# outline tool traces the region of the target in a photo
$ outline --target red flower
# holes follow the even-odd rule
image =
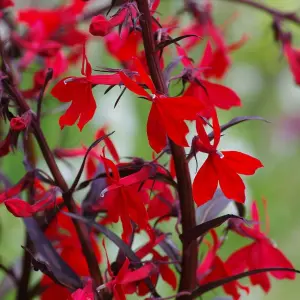
[[[30,217],[39,212],[41,212],[54,207],[59,204],[63,202],[61,198],[57,199],[55,197],[55,190],[53,189],[45,193],[44,197],[38,201],[33,204],[30,204],[23,200],[18,198],[11,198],[4,201],[4,203],[6,207],[14,216],[19,217],[24,217],[22,218]]]
[[[168,215],[172,213],[172,209],[175,201],[175,199],[169,186],[163,182],[155,181],[154,184],[151,180],[148,185],[150,190],[154,192],[154,197],[150,200],[147,211],[149,216],[149,219],[151,219]]]
[[[150,263],[146,264],[139,268],[135,270],[130,270],[129,265],[130,267],[130,260],[126,257],[125,261],[116,276],[113,274],[109,260],[107,254],[104,242],[103,240],[103,244],[105,249],[108,268],[108,272],[112,279],[112,280],[103,285],[103,287],[108,287],[112,291],[114,296],[116,300],[126,300],[126,294],[131,294],[136,291],[135,283],[144,279],[150,275],[155,270],[154,265]]]
[[[212,248],[209,244],[209,250],[206,256],[202,261],[197,270],[197,278],[200,285],[215,281],[232,276],[233,274],[229,264],[225,264],[217,254],[218,248],[219,250],[220,244],[216,232],[213,230],[211,230],[211,234],[213,239],[213,244]],[[249,289],[247,287],[243,286],[237,281],[233,281],[228,283],[223,286],[225,293],[232,296],[234,300],[238,300],[240,298],[239,289],[242,289],[249,293]]]
[[[232,63],[229,54],[243,46],[248,39],[247,35],[243,35],[240,40],[232,44],[224,46],[222,44],[217,46],[213,53],[211,60],[205,62],[207,67],[203,72],[205,77],[207,78],[211,78],[222,79],[227,72],[228,72],[229,68]]]
[[[43,30],[45,34],[45,37],[49,38],[52,35],[57,32],[60,27],[64,27],[66,25],[74,25],[77,15],[81,14],[87,2],[79,0],[72,0],[70,4],[53,9],[26,9],[18,11],[18,20],[25,23],[30,27],[36,26],[38,23],[42,24]]]
[[[294,268],[291,263],[284,255],[260,229],[258,211],[256,202],[252,202],[252,217],[255,222],[254,226],[249,231],[244,223],[231,223],[230,229],[243,236],[253,239],[254,242],[236,251],[227,259],[226,264],[230,267],[234,274],[240,273],[246,270],[253,270],[261,268],[279,267],[286,268]],[[273,271],[271,272],[263,273],[252,275],[250,276],[250,280],[253,285],[260,285],[265,292],[269,291],[271,287],[271,283],[268,274],[280,280],[283,279],[295,279],[295,273],[282,271]]]
[[[123,228],[122,238],[126,243],[128,242],[132,232],[131,220],[137,224],[142,229],[146,230],[151,237],[153,235],[152,230],[148,222],[148,215],[145,207],[145,203],[148,198],[147,194],[141,188],[141,183],[149,178],[152,170],[151,166],[145,166],[138,172],[128,176],[121,178],[115,164],[110,160],[102,156],[102,158],[108,177],[107,182],[111,184],[103,191],[101,196],[103,197],[104,203],[101,202],[93,207],[95,211],[104,206],[108,211],[108,221],[117,222],[120,218]],[[110,174],[112,171],[112,177]]]
[[[150,146],[158,153],[166,146],[168,136],[177,144],[183,146],[188,146],[185,136],[189,131],[187,126],[183,120],[194,120],[197,112],[199,112],[203,107],[200,101],[196,98],[187,96],[179,97],[168,97],[157,92],[152,81],[151,80],[140,62],[136,57],[134,59],[135,68],[138,74],[136,77],[138,82],[146,85],[150,90],[152,94],[150,94],[144,90],[141,86],[131,79],[123,72],[119,73],[123,83],[127,88],[136,94],[146,98],[152,104],[147,123],[147,133]]]
[[[0,0],[0,8],[1,10],[9,7],[14,6],[14,2],[11,0]]]
[[[116,32],[112,32],[106,36],[104,40],[106,48],[110,55],[114,56],[118,60],[122,63],[127,64],[133,56],[137,56],[139,43],[141,40],[141,33],[137,31],[131,31],[127,28],[125,28],[120,35]]]
[[[219,184],[221,189],[226,197],[239,202],[244,203],[245,199],[245,186],[242,180],[238,174],[249,175],[254,174],[257,169],[263,166],[259,160],[249,155],[235,151],[218,151],[217,148],[220,141],[221,134],[218,119],[215,110],[212,110],[212,115],[214,135],[214,143],[211,145],[207,134],[204,129],[202,120],[197,120],[197,127],[198,137],[194,138],[193,143],[193,148],[195,152],[200,151],[208,154],[208,157],[198,172],[193,183],[193,191],[194,199],[197,205],[201,205],[212,199],[213,196]]]
[[[94,299],[94,293],[93,289],[92,280],[88,280],[83,289],[78,289],[73,293],[72,294],[72,299],[75,300],[90,300]]]
[[[158,280],[160,275],[165,282],[174,290],[176,289],[177,285],[177,279],[174,272],[168,263],[170,257],[166,256],[163,256],[157,252],[154,248],[156,246],[164,240],[166,236],[164,235],[159,235],[155,240],[151,240],[136,251],[136,255],[141,259],[150,254],[152,254],[152,262],[157,265],[158,269],[158,273],[152,274],[150,278],[154,286],[156,286]],[[144,281],[138,282],[137,293],[140,296],[144,296],[149,293],[149,289]]]
[[[230,52],[234,51],[240,48],[245,42],[248,38],[244,36],[238,41],[234,43],[229,45],[226,43],[222,28],[218,27],[214,23],[212,15],[213,10],[212,2],[208,1],[203,5],[201,10],[195,7],[194,6],[193,12],[195,16],[195,23],[191,25],[183,31],[182,35],[189,34],[194,34],[202,37],[205,36],[210,37],[214,46],[213,54],[210,60],[206,62],[207,69],[203,71],[205,78],[213,78],[219,79],[223,78],[229,68],[231,64]],[[199,38],[190,38],[183,48],[188,51],[189,51],[201,41]]]
[[[85,47],[83,53],[83,59],[81,73],[84,77],[68,77],[63,79],[59,82],[56,85],[52,90],[52,95],[62,102],[72,102],[70,106],[65,113],[65,114],[60,117],[59,123],[62,128],[73,125],[77,120],[79,118],[78,126],[81,131],[86,123],[92,119],[96,109],[96,103],[92,91],[92,86],[97,84],[112,85],[120,84],[120,78],[118,74],[102,75],[92,75],[92,69],[85,53]]]
[[[288,60],[292,74],[293,74],[296,84],[300,85],[300,50],[299,50],[292,48],[291,41],[289,40],[285,42],[284,41],[283,49],[286,56]]]
[[[188,58],[186,53],[183,48],[177,47],[178,54],[182,57],[182,61],[185,68],[183,77],[187,79],[191,83],[187,90],[185,91],[184,95],[196,97],[202,100],[209,107],[212,105],[222,109],[229,109],[234,106],[241,106],[241,101],[237,94],[231,89],[225,86],[207,81],[207,80],[202,79],[203,75],[208,70],[210,70],[210,65],[213,58],[213,54],[211,44],[208,42],[201,60],[197,67],[195,69],[191,62]],[[208,110],[201,112],[201,115],[204,116],[211,117],[208,114],[207,116]]]

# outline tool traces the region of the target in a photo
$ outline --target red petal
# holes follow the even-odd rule
[[[218,174],[219,181],[220,187],[227,198],[234,200],[238,202],[243,203],[245,202],[245,186],[241,178],[240,177],[234,170],[227,166],[227,164],[220,158],[218,154],[214,154],[213,156],[214,164]]]
[[[196,118],[197,113],[201,111],[204,107],[200,100],[194,97],[188,96],[183,96],[179,97],[163,97],[159,98],[158,102],[161,109],[167,112],[175,119],[182,120],[195,120]]]
[[[73,101],[69,107],[64,114],[60,117],[59,122],[61,129],[62,129],[66,126],[70,126],[74,124],[78,118],[81,112],[81,107],[80,103]]]
[[[248,245],[239,249],[232,253],[226,261],[226,265],[228,265],[229,269],[232,271],[233,275],[238,274],[243,272],[248,268],[247,264],[249,255],[249,251],[253,250],[251,249],[252,245]]]
[[[93,289],[92,280],[90,279],[85,285],[83,289],[78,289],[74,292],[72,294],[72,299],[75,300],[89,300],[94,299],[94,293]]]
[[[153,150],[157,153],[158,153],[163,150],[163,149],[166,145],[167,141],[167,137],[165,128],[162,121],[160,117],[159,111],[157,109],[156,105],[152,104],[147,123],[147,133],[149,144]]]
[[[107,158],[103,156],[101,156],[101,158],[104,164],[106,172],[109,178],[113,180],[118,182],[120,179],[120,177],[119,172],[117,167],[114,163],[114,162]],[[111,171],[113,176],[110,175],[110,173]]]
[[[136,282],[141,280],[149,276],[149,274],[153,271],[154,267],[152,264],[147,264],[143,266],[136,270],[135,271],[127,272],[124,276],[120,281],[121,284],[127,284],[132,282]]]
[[[150,254],[154,247],[163,241],[163,240],[167,237],[163,234],[158,237],[157,236],[154,242],[151,241],[147,243],[140,248],[135,252],[136,256],[140,258],[141,259],[145,257],[146,255]]]
[[[207,93],[207,95],[204,90],[201,86],[198,90],[199,94],[199,98],[203,98],[203,99],[207,98],[208,93],[208,97],[207,101],[212,104],[222,109],[229,109],[234,106],[241,106],[241,101],[238,95],[231,89],[225,86],[207,81],[205,80],[201,80],[201,82],[206,89]]]
[[[291,71],[293,74],[296,84],[300,85],[300,62],[299,64],[300,58],[300,51],[293,48],[292,47],[290,42],[284,44],[284,51],[289,63]]]
[[[45,275],[43,275],[40,284],[43,291],[40,297],[41,300],[51,300],[55,299],[56,300],[64,300],[68,299],[72,295],[71,294],[68,289],[58,284],[55,284],[52,279]]]
[[[217,79],[219,79],[223,78],[229,67],[231,63],[231,61],[227,50],[222,48],[218,48],[213,52],[213,57],[210,63],[209,68],[205,69],[203,73],[206,78],[213,77]]]
[[[26,202],[20,199],[16,198],[11,198],[13,199],[5,200],[4,203],[6,207],[14,216],[19,217],[31,217],[33,213],[32,207]]]
[[[145,166],[141,168],[141,170],[133,174],[122,178],[119,182],[125,186],[134,185],[132,184],[140,183],[148,179],[150,176],[153,170],[153,167],[149,165],[145,165]]]
[[[224,156],[223,161],[238,174],[249,175],[253,175],[256,171],[259,168],[263,167],[262,163],[257,159],[247,154],[235,151],[221,151]]]
[[[218,117],[215,109],[213,109],[211,113],[212,115],[213,128],[214,134],[214,141],[213,145],[214,149],[217,149],[218,146],[220,141],[221,136],[221,132]]]
[[[198,141],[194,144],[197,145],[198,143],[198,149],[196,150],[204,152],[204,150],[208,152],[211,148],[213,151],[213,148],[210,143],[208,136],[204,127],[204,123],[201,118],[197,118],[196,123],[196,128],[199,140],[196,140]],[[205,149],[202,148],[204,147]],[[215,148],[214,150],[216,150]]]
[[[121,84],[121,79],[119,74],[111,74],[107,75],[92,75],[88,77],[88,81],[93,84],[110,85],[117,85]]]
[[[132,187],[123,189],[124,199],[126,196],[127,212],[127,213],[131,220],[134,222],[142,229],[148,230],[149,229],[148,222],[148,216],[143,199],[143,194],[148,195],[143,191],[138,191],[139,187],[139,185],[137,185]]]
[[[96,110],[96,102],[93,95],[90,85],[86,85],[85,88],[85,94],[84,99],[81,99],[81,112],[78,124],[77,125],[80,130],[82,130],[85,125],[92,119]]]
[[[110,262],[108,256],[106,246],[104,238],[102,242],[102,243],[104,250],[106,258],[107,263],[107,267],[109,275],[112,277],[114,277],[114,275],[112,271]]]
[[[194,200],[199,207],[201,205],[212,199],[218,185],[218,177],[213,163],[212,156],[211,158],[210,154],[198,172],[194,180],[193,185],[193,194]]]
[[[73,94],[74,88],[74,83],[77,82],[78,79],[81,80],[77,77],[66,77],[58,82],[53,88],[51,92],[51,94],[61,102],[70,102],[72,97],[76,94],[74,92]]]
[[[255,223],[253,225],[254,229],[255,229],[259,231],[260,231],[260,225],[259,221],[260,223],[259,211],[257,205],[257,204],[254,200],[251,205],[251,216],[254,222],[255,220]]]
[[[171,111],[168,106],[161,105],[161,101],[160,100],[153,104],[154,105],[156,106],[160,116],[161,121],[164,125],[164,127],[169,138],[170,138],[178,145],[185,147],[189,146],[188,145],[186,138],[186,136],[189,131],[188,127],[182,119],[178,118],[179,117],[173,114],[175,113]]]
[[[292,264],[279,249],[274,247],[269,241],[265,240],[260,242],[261,243],[263,248],[264,248],[263,252],[261,253],[264,257],[264,266],[265,268],[270,267],[276,267],[289,268],[293,269],[294,267]],[[292,279],[292,280],[296,278],[296,274],[292,272],[280,271],[274,271],[270,272],[270,274],[277,279]]]
[[[248,264],[249,270],[254,270],[260,268],[264,268],[265,264],[266,253],[264,253],[263,244],[259,242],[255,242],[257,243],[252,243],[249,248],[250,249],[248,259]],[[271,284],[267,273],[259,273],[261,274],[252,275],[250,276],[250,280],[253,285],[260,285],[266,293],[270,290],[271,286]]]
[[[17,183],[17,184],[13,186],[1,193],[0,194],[0,203],[4,202],[3,201],[16,196],[27,187],[30,182],[30,177],[26,175]]]
[[[121,9],[112,17],[111,18],[109,21],[110,21],[111,26],[115,27],[119,25],[124,22],[126,17],[127,17],[128,13],[128,9],[126,7],[122,9]]]
[[[174,290],[176,290],[177,284],[177,279],[175,275],[173,270],[171,269],[169,265],[165,264],[161,264],[159,268],[159,270],[163,280],[170,285],[173,289]]]
[[[181,47],[177,45],[176,44],[176,48],[178,55],[182,57],[181,60],[183,64],[184,67],[189,68],[189,67],[192,68],[193,66],[185,50]]]
[[[122,283],[121,282],[124,278],[129,271],[130,273],[129,268],[130,262],[128,258],[126,256],[126,258],[120,270],[119,271],[117,276],[116,279],[118,283]]]
[[[134,93],[138,95],[143,96],[147,98],[149,98],[149,94],[140,86],[134,81],[128,77],[123,71],[119,72],[120,77],[122,82],[125,86],[127,88]]]
[[[133,58],[133,59],[136,70],[139,74],[141,79],[141,82],[146,84],[149,89],[151,90],[152,94],[155,94],[156,90],[154,85],[152,81],[146,71],[140,60],[136,57]]]
[[[117,162],[119,162],[120,159],[117,151],[110,137],[106,137],[104,140],[104,142],[108,149],[113,159]],[[107,129],[105,126],[101,128],[96,132],[95,139],[98,139],[105,135],[106,135]]]

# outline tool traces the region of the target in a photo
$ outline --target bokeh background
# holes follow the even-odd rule
[[[265,167],[254,176],[245,179],[247,183],[247,202],[256,199],[262,209],[261,200],[263,195],[268,201],[268,212],[270,216],[270,236],[294,264],[300,270],[300,108],[300,88],[295,85],[287,64],[279,45],[274,42],[271,26],[272,19],[266,14],[246,6],[223,0],[214,0],[216,22],[221,25],[235,14],[236,18],[226,29],[227,41],[236,41],[244,34],[249,35],[249,41],[238,51],[232,53],[233,65],[224,83],[234,89],[242,99],[243,107],[226,112],[220,112],[221,121],[225,122],[236,116],[247,115],[255,115],[263,117],[272,122],[268,124],[257,121],[245,123],[228,130],[222,140],[223,149],[240,150],[253,155],[261,159]],[[116,132],[113,139],[122,157],[129,156],[140,156],[150,159],[152,152],[148,145],[145,128],[149,106],[127,92],[114,110],[113,105],[119,93],[118,88],[104,96],[102,87],[95,87],[94,93],[98,106],[97,113],[88,126],[80,133],[76,126],[60,131],[58,123],[59,113],[43,118],[42,126],[51,147],[76,147],[81,143],[88,144],[92,142],[94,130],[106,123]],[[20,245],[24,239],[24,228],[21,220],[12,217],[2,205],[0,209],[0,262],[8,265],[15,262],[22,252]],[[242,299],[300,300],[300,280],[294,281],[272,281],[272,291],[266,296],[259,288],[252,288],[249,296],[243,295]],[[93,66],[116,67],[116,62],[108,56],[104,49],[100,39],[93,39],[88,45],[88,56]],[[7,174],[12,182],[17,182],[24,173],[21,153],[17,151],[15,154],[0,160],[0,168],[3,173]],[[300,12],[300,4],[298,0],[264,0],[263,2],[279,9]],[[176,12],[181,6],[182,0],[161,0],[162,4],[159,10],[162,19],[166,16]],[[221,255],[226,258],[230,252],[240,247],[245,242],[240,238],[230,235]],[[31,1],[17,0],[17,7],[25,7],[29,5],[44,7],[55,4],[55,1]],[[300,27],[286,22],[284,28],[293,32],[293,43],[300,46]],[[50,111],[59,105],[57,100],[48,95],[44,102],[44,111]],[[67,179],[71,181],[74,171],[61,162],[59,165]],[[34,67],[24,75],[22,83],[23,87],[30,86]],[[203,48],[201,44],[193,53],[195,58],[200,57]],[[202,298],[209,299],[223,292],[217,291]],[[70,69],[70,74],[74,75],[79,73],[79,68]],[[81,161],[73,160],[75,171]],[[182,23],[188,22],[190,17],[186,14]],[[48,169],[40,159],[39,167]],[[195,166],[191,165],[191,173],[195,176]],[[14,299],[12,293],[2,299]],[[4,277],[0,272],[0,280]]]

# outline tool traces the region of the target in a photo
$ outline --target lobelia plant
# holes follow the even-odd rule
[[[266,120],[255,116],[237,117],[224,125],[220,125],[216,108],[226,110],[243,104],[236,92],[217,81],[225,77],[232,64],[231,53],[244,46],[248,39],[246,35],[236,42],[229,44],[221,28],[216,24],[213,16],[214,4],[211,0],[185,0],[177,17],[170,20],[160,8],[160,0],[113,0],[107,7],[100,1],[72,0],[49,9],[32,8],[15,10],[13,1],[0,1],[1,18],[7,34],[0,42],[1,61],[0,144],[0,156],[3,160],[17,148],[21,149],[26,173],[17,183],[11,183],[4,174],[0,174],[0,202],[13,216],[23,219],[26,231],[26,241],[13,241],[22,245],[24,251],[20,267],[0,265],[6,275],[0,287],[1,299],[12,288],[16,289],[17,300],[29,300],[38,296],[43,300],[54,299],[59,300],[124,299],[133,294],[136,299],[194,299],[219,287],[234,300],[240,299],[243,293],[250,294],[251,286],[258,285],[267,293],[271,288],[270,277],[293,280],[299,272],[274,244],[266,232],[262,231],[256,201],[251,204],[251,219],[245,219],[245,185],[240,175],[253,175],[264,164],[258,159],[239,151],[223,151],[218,147],[224,131],[245,121]],[[149,145],[153,150],[153,159],[149,161],[141,157],[122,159],[111,138],[113,134],[105,125],[95,133],[95,142],[88,147],[50,149],[41,126],[43,116],[52,112],[43,112],[43,98],[50,93],[61,102],[70,104],[59,108],[61,130],[76,123],[80,132],[93,117],[98,104],[93,93],[93,88],[99,84],[107,87],[106,93],[118,86],[123,90],[114,105],[118,105],[126,89],[150,107],[146,130]],[[286,20],[300,25],[300,19],[295,13],[279,11],[253,0],[230,0],[266,12],[272,16],[274,36],[282,49],[296,83],[300,85],[300,52],[293,47],[291,33],[284,30],[282,25]],[[119,63],[119,69],[108,66],[95,73],[87,57],[86,45],[94,36],[105,46],[107,53]],[[83,161],[70,187],[57,165],[57,161],[77,157]],[[226,260],[219,255],[229,233],[238,235],[250,243],[233,252]],[[207,157],[192,182],[188,163],[195,159],[199,151]],[[172,233],[180,238],[180,244],[174,242],[170,232],[165,232],[160,223],[176,219],[176,225]],[[21,86],[23,73],[33,67],[32,88],[26,89]],[[70,66],[82,61],[81,76],[64,76]],[[173,294],[164,296],[157,286],[159,278],[172,288]],[[188,56],[199,43],[206,46],[196,62]],[[48,168],[44,170],[37,166],[37,145]],[[134,240],[139,233],[144,233],[148,240],[139,247],[134,246]],[[113,260],[108,258],[106,245],[110,241],[117,249]],[[237,214],[221,214],[230,202],[236,204]],[[88,188],[81,202],[75,201],[75,192]],[[182,28],[180,19],[184,12],[190,16],[188,25]],[[177,79],[179,95],[171,95],[171,85]],[[190,142],[186,136],[194,126],[197,134]],[[89,23],[89,33],[78,28],[81,22]],[[122,229],[121,236],[112,224],[120,222]],[[42,274],[37,281],[32,280],[33,270]],[[247,276],[251,282],[239,281]],[[221,232],[217,228],[224,225],[225,230]]]

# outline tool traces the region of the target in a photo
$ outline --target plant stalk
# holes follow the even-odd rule
[[[184,232],[196,226],[195,217],[195,209],[192,194],[192,188],[191,179],[184,148],[177,145],[170,139],[169,140],[170,146],[175,166],[175,168],[178,184],[178,191],[180,203],[180,207],[182,216],[181,222],[182,226],[182,231]],[[168,90],[159,62],[159,55],[156,49],[152,27],[152,17],[150,13],[148,1],[146,0],[136,0],[138,7],[141,14],[140,21],[142,32],[144,47],[149,71],[154,84],[158,92],[166,95],[168,94]],[[197,250],[197,243],[193,242],[190,244],[183,242],[182,249],[182,260],[181,265],[182,269],[178,293],[191,291],[196,287]],[[186,300],[191,298],[190,294],[183,293],[178,299]]]

